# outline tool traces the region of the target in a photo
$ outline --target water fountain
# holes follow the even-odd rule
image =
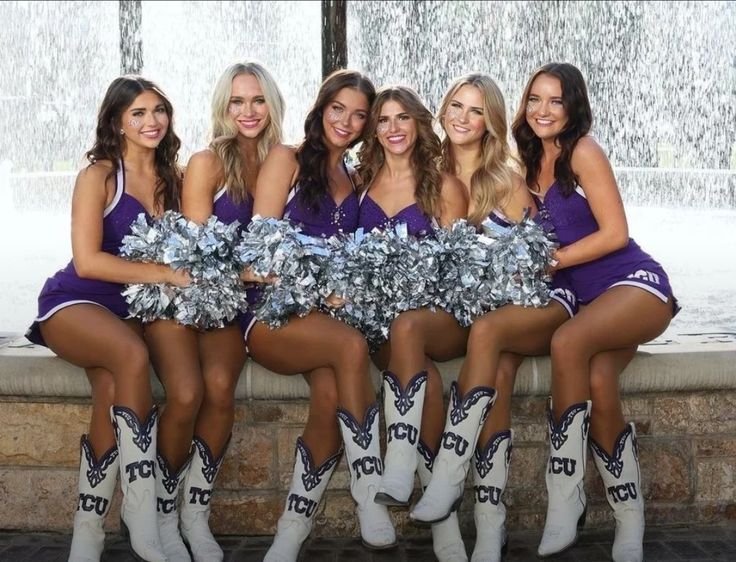
[[[736,258],[723,252],[723,240],[736,238],[736,140],[733,87],[736,82],[736,56],[723,45],[736,45],[736,3],[721,2],[667,4],[658,2],[347,2],[349,66],[366,71],[379,84],[398,82],[414,85],[433,110],[453,77],[472,70],[487,72],[499,82],[512,113],[529,72],[547,60],[567,60],[579,66],[587,78],[596,120],[594,133],[610,154],[626,203],[632,235],[670,270],[675,288],[685,307],[667,334],[695,331],[736,331],[736,313],[719,305],[736,300],[736,289],[731,281],[736,268]],[[69,259],[69,203],[74,175],[89,144],[97,106],[108,82],[120,72],[118,2],[3,2],[0,9],[6,28],[0,39],[5,56],[0,64],[0,106],[6,118],[0,126],[0,233],[3,237],[0,261],[24,266],[5,268],[4,290],[0,296],[0,331],[22,332],[35,313],[35,297],[45,277]],[[286,132],[289,141],[298,141],[302,121],[320,81],[320,2],[197,2],[175,3],[143,1],[140,30],[144,75],[158,81],[175,103],[177,131],[183,140],[182,161],[206,142],[209,98],[215,78],[228,63],[239,58],[258,58],[273,71],[287,99]]]

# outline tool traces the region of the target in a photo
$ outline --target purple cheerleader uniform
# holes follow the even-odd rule
[[[634,286],[649,292],[665,302],[671,299],[673,306],[673,316],[680,310],[673,295],[669,280],[661,265],[641,249],[632,238],[625,247],[588,262],[566,268],[555,274],[555,280],[560,273],[565,274],[573,291],[581,304],[588,304],[607,290],[616,286]],[[578,186],[568,198],[564,196],[556,180],[542,199],[535,195],[536,201],[539,207],[538,220],[546,229],[554,230],[562,248],[597,231],[599,227],[582,188]]]
[[[38,315],[26,333],[25,337],[35,344],[47,346],[41,334],[39,324],[52,316],[61,309],[77,304],[93,304],[101,306],[122,319],[129,318],[127,303],[121,293],[124,287],[122,284],[93,279],[81,278],[76,271],[72,260],[68,265],[46,281],[38,297]],[[142,212],[149,219],[149,215],[141,203],[125,191],[125,178],[124,167],[121,160],[116,177],[116,191],[112,202],[104,209],[102,251],[118,256],[123,236],[129,234],[131,225]]]
[[[328,238],[341,232],[349,233],[355,231],[358,225],[358,198],[353,184],[353,191],[338,206],[329,193],[325,192],[320,198],[317,210],[307,207],[298,195],[299,189],[298,183],[289,192],[284,212],[284,219],[288,219],[294,226],[299,226],[304,234],[314,237]],[[249,333],[256,321],[254,313],[249,310],[241,315],[241,328],[247,345]],[[259,300],[262,290],[258,285],[248,292],[248,302],[253,305]],[[348,170],[348,176],[352,178]]]
[[[361,199],[358,220],[358,226],[363,228],[367,232],[377,229],[381,231],[391,228],[400,223],[406,223],[408,234],[420,238],[428,235],[432,235],[435,221],[422,212],[416,202],[402,209],[391,217],[387,216],[383,209],[365,192]]]
[[[578,302],[567,275],[564,270],[556,273],[553,278],[550,287],[549,295],[551,299],[556,301],[563,306],[568,314],[572,318],[578,311]],[[500,210],[494,209],[489,215],[489,219],[495,223],[503,227],[510,228],[513,224]],[[540,215],[538,213],[534,219],[536,222]],[[543,223],[542,225],[547,231],[548,229]]]
[[[224,186],[216,193],[214,198],[212,214],[218,218],[223,224],[230,224],[237,220],[240,224],[241,229],[245,228],[250,222],[252,217],[253,203],[253,197],[248,193],[243,201],[237,204],[235,204]]]

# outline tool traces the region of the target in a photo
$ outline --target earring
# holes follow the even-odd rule
[[[120,134],[123,135],[125,135],[124,129],[121,128],[120,130]]]

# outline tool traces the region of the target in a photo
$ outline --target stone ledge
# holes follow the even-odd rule
[[[626,394],[677,391],[736,389],[736,377],[733,370],[736,363],[736,342],[712,342],[708,343],[669,343],[665,345],[644,345],[621,377],[621,393]],[[31,344],[24,338],[18,338],[0,349],[0,397],[90,398],[90,387],[82,370],[58,358],[48,349]],[[236,392],[237,400],[287,400],[308,398],[308,387],[302,377],[278,375],[249,360],[241,373]],[[550,383],[550,357],[531,357],[524,361],[517,377],[514,394],[525,396],[547,395]],[[446,390],[459,371],[463,359],[457,359],[438,364]],[[155,397],[163,398],[163,388],[152,372],[151,378]],[[372,366],[374,384],[378,389],[379,371]]]

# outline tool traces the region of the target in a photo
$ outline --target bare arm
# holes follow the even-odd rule
[[[72,242],[73,262],[78,275],[83,278],[120,283],[152,283],[165,282],[185,286],[188,281],[187,273],[176,272],[167,266],[159,264],[132,262],[120,257],[102,251],[103,229],[103,215],[107,199],[105,186],[115,179],[105,179],[111,168],[102,164],[96,164],[81,171],[76,180],[72,201]]]
[[[599,227],[597,231],[558,251],[556,257],[560,263],[558,268],[571,266],[591,261],[624,247],[629,241],[628,227],[623,204],[610,162],[597,142],[591,137],[584,137],[578,143],[573,152],[572,161],[573,170],[578,176],[589,205]]]
[[[222,168],[219,158],[211,150],[204,150],[193,155],[189,160],[184,177],[182,192],[182,214],[193,221],[202,224],[206,222],[212,214],[215,194],[222,179]]]
[[[526,208],[532,208],[532,216],[536,210],[536,206],[527,187],[525,180],[519,174],[514,174],[514,185],[511,192],[501,210],[508,219],[518,222],[523,218]]]
[[[462,183],[455,177],[449,174],[442,173],[443,179],[441,195],[442,202],[441,215],[438,220],[443,227],[447,227],[457,220],[466,216],[468,209],[468,199],[466,190]]]
[[[276,145],[271,149],[262,166],[257,178],[253,215],[260,215],[261,217],[282,218],[286,204],[289,191],[297,175],[298,167],[294,148],[283,145]]]

